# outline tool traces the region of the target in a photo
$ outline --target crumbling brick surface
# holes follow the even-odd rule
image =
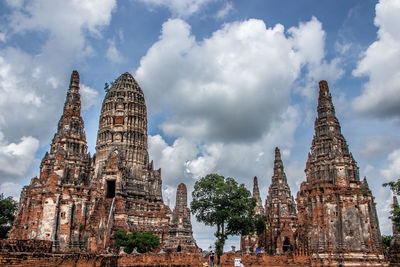
[[[57,131],[52,141],[50,150],[42,160],[39,178],[33,178],[29,186],[24,187],[20,199],[20,206],[16,220],[10,234],[10,238],[24,240],[28,239],[52,241],[54,252],[79,252],[83,251],[102,253],[110,251],[113,242],[112,234],[122,228],[128,231],[152,231],[160,237],[162,248],[166,244],[172,233],[169,229],[179,227],[179,234],[185,233],[186,238],[180,246],[188,248],[197,248],[191,231],[189,209],[182,209],[174,216],[183,218],[183,224],[172,223],[173,215],[169,207],[163,203],[162,192],[161,169],[155,171],[153,162],[150,162],[147,147],[147,112],[143,92],[130,73],[125,73],[116,80],[104,98],[100,117],[95,156],[88,154],[83,120],[81,116],[81,105],[79,89],[79,75],[77,71],[73,71],[64,107],[64,111],[59,121]]]
[[[160,254],[118,255],[94,254],[59,254],[37,253],[0,253],[0,266],[15,266],[20,267],[35,266],[52,267],[57,266],[68,267],[72,266],[81,267],[114,267],[119,266],[123,267],[134,266],[166,266],[173,267],[188,266],[198,267],[203,265],[203,259],[200,254],[182,253]]]
[[[365,178],[360,182],[357,164],[349,150],[346,141],[341,133],[340,125],[335,113],[328,87],[326,81],[321,81],[318,102],[318,116],[315,122],[315,133],[306,165],[306,181],[301,184],[300,190],[297,195],[298,221],[297,241],[298,245],[306,248],[321,261],[327,261],[345,264],[356,259],[368,258],[369,264],[379,266],[383,263],[383,256],[382,243],[374,199]]]
[[[262,253],[256,254],[251,254],[229,253],[225,253],[221,258],[221,267],[226,266],[226,267],[230,266],[234,266],[235,258],[240,258],[244,266],[258,267],[273,266],[281,267],[286,266],[296,266],[300,267],[311,266],[311,261],[310,257],[304,256],[288,256],[290,255],[282,256],[273,256]]]
[[[27,240],[3,239],[5,240],[0,240],[0,252],[25,252],[46,253],[51,253],[52,249],[53,242],[52,241],[42,240],[31,240],[33,239]]]
[[[164,249],[168,252],[199,252],[199,249],[193,237],[190,212],[189,208],[187,206],[187,189],[185,184],[182,183],[178,185],[176,196],[176,203],[175,208],[172,214],[172,218],[170,224],[169,236]]]
[[[295,239],[295,234],[297,223],[296,205],[288,184],[286,175],[284,169],[279,148],[275,148],[274,170],[270,187],[269,188],[268,195],[265,203],[266,217],[266,252],[271,255],[283,255],[288,253],[292,253],[297,249]]]
[[[31,266],[52,267],[56,266],[65,267],[75,266],[76,267],[94,267],[107,266],[111,267],[114,266],[118,266],[118,256],[112,255],[81,254],[60,254],[38,253],[10,253],[6,254],[0,253],[0,266],[7,266],[26,267]]]

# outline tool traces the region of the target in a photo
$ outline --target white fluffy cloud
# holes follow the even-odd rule
[[[207,4],[217,0],[136,0],[142,2],[150,6],[151,7],[162,6],[168,8],[173,15],[174,16],[183,17],[187,17],[195,13],[196,13],[203,7]]]
[[[22,185],[11,182],[7,182],[0,184],[0,193],[3,193],[5,198],[10,196],[14,198],[14,200],[19,201],[20,194],[22,189]]]
[[[289,104],[290,88],[298,77],[303,66],[322,66],[324,33],[318,20],[314,18],[309,22],[300,24],[299,28],[291,28],[286,34],[283,26],[279,24],[268,29],[263,21],[254,19],[226,24],[208,38],[197,42],[188,24],[180,19],[170,20],[164,23],[160,40],[153,45],[142,59],[135,76],[145,91],[150,109],[165,108],[173,114],[160,126],[165,134],[172,136],[186,136],[200,140],[234,142],[250,142],[258,139],[269,130],[271,123],[279,117]],[[308,41],[317,55],[314,55],[307,46]]]
[[[149,136],[148,143],[149,141],[149,150],[152,160],[154,160],[156,168],[162,167],[162,172],[163,180],[167,182],[167,184],[177,186],[180,181],[182,181],[185,171],[185,167],[186,161],[196,157],[198,152],[196,144],[184,138],[180,138],[176,139],[170,147],[159,134],[154,136]]]
[[[121,54],[117,48],[114,40],[109,40],[109,46],[106,55],[108,59],[109,60],[114,63],[119,63],[123,62],[123,58]]]
[[[303,76],[301,80],[297,81],[300,86],[295,90],[310,100],[315,100],[318,92],[315,88],[315,85],[321,80],[327,80],[331,84],[343,76],[344,71],[341,67],[341,63],[339,58],[335,58],[330,62],[328,62],[324,59],[325,55],[325,44],[326,34],[322,28],[322,24],[313,16],[310,22],[304,23],[300,23],[298,28],[293,27],[288,30],[292,37],[293,43],[293,48],[297,53],[300,64],[307,66],[306,75]]]
[[[353,108],[357,111],[368,116],[385,117],[400,117],[400,98],[396,96],[400,95],[400,60],[400,30],[398,26],[400,23],[400,1],[382,0],[376,6],[376,11],[375,24],[379,29],[377,33],[377,40],[369,46],[363,54],[362,58],[357,67],[352,74],[358,77],[366,76],[370,79],[364,86],[362,94],[353,101]]]
[[[7,1],[11,11],[8,15],[4,17],[0,39],[8,41],[0,49],[0,178],[5,179],[13,179],[13,184],[18,183],[19,179],[30,179],[32,163],[36,161],[35,154],[41,141],[48,143],[60,115],[68,86],[69,75],[73,65],[94,54],[87,37],[101,38],[101,30],[108,25],[111,19],[111,14],[116,4],[116,0],[68,1],[39,0],[37,1]],[[83,108],[89,108],[98,97],[98,93],[88,86],[82,85],[81,91]],[[2,192],[8,192],[12,184],[4,182],[1,186]],[[13,41],[19,38],[30,42]]]
[[[31,136],[27,137],[22,137],[19,143],[9,143],[5,140],[4,135],[0,132],[0,178],[20,176],[26,173],[29,168],[34,161],[35,154],[39,146],[39,141]]]
[[[234,8],[232,2],[226,2],[223,8],[218,11],[216,17],[220,19],[224,18],[230,13],[234,10]]]
[[[28,133],[38,139],[48,141],[50,129],[55,127],[48,121],[57,121],[60,112],[59,108],[65,99],[69,75],[73,64],[94,53],[87,39],[88,33],[95,37],[100,37],[100,30],[110,22],[112,11],[116,4],[116,0],[88,1],[60,1],[41,0],[30,2],[7,2],[13,10],[7,18],[7,25],[2,25],[7,31],[7,39],[11,39],[16,36],[30,33],[38,37],[38,42],[33,43],[29,51],[25,51],[25,46],[15,47],[7,46],[0,50],[0,115],[0,128],[8,141],[15,142],[21,137],[20,133]],[[83,86],[82,94],[84,109],[92,104],[97,93],[92,89]]]
[[[269,179],[273,165],[274,149],[276,145],[285,148],[292,146],[293,136],[299,122],[298,110],[290,106],[279,119],[273,123],[272,130],[264,134],[262,138],[252,143],[233,143],[211,142],[205,143],[201,142],[191,141],[183,137],[177,138],[172,145],[168,145],[160,135],[153,136],[149,136],[149,151],[151,159],[153,159],[157,168],[161,166],[162,170],[163,183],[168,190],[175,189],[180,182],[184,182],[190,187],[199,178],[210,173],[218,173],[227,177],[233,177],[241,183],[245,183],[250,189],[252,185],[252,177],[257,175],[261,179]],[[297,176],[290,181],[291,186],[296,186],[297,180],[303,176]],[[292,174],[296,168],[291,168]],[[287,149],[283,151],[290,153]]]
[[[364,139],[363,144],[363,149],[359,152],[362,157],[369,159],[376,157],[393,150],[395,148],[399,147],[400,145],[400,141],[392,136],[371,136]]]
[[[80,84],[80,90],[82,106],[82,109],[88,109],[92,106],[95,105],[100,102],[100,97],[97,91],[94,89],[90,87],[83,84]]]
[[[400,149],[396,149],[388,155],[387,159],[388,163],[388,165],[386,169],[381,170],[381,174],[383,178],[389,181],[393,181],[399,179],[400,175]]]

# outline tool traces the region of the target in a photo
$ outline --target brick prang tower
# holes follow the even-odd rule
[[[171,252],[198,252],[199,250],[193,236],[191,221],[190,210],[187,205],[187,189],[185,184],[181,182],[178,186],[176,193],[176,204],[172,214],[172,218],[170,222],[170,226],[169,237],[165,247],[166,251]]]
[[[87,153],[87,146],[83,120],[81,116],[81,105],[79,89],[79,75],[77,71],[73,71],[71,75],[70,84],[67,94],[62,116],[59,121],[57,130],[50,147],[50,153],[46,152],[40,166],[40,177],[32,178],[30,185],[24,187],[20,199],[20,207],[10,235],[10,239],[36,239],[53,241],[53,251],[64,251],[79,250],[84,244],[83,229],[79,226],[86,224],[86,215],[91,206],[89,195],[92,191],[89,184],[92,171],[90,154]]]
[[[96,148],[94,180],[98,183],[98,189],[96,197],[99,200],[91,215],[90,225],[91,233],[96,233],[91,236],[90,246],[101,247],[107,247],[113,232],[119,229],[124,229],[128,231],[152,231],[158,235],[163,246],[168,236],[169,228],[168,224],[171,213],[169,208],[163,201],[161,188],[162,184],[161,177],[161,169],[153,170],[153,162],[149,162],[147,147],[147,111],[143,92],[130,73],[124,73],[114,81],[104,99],[100,117]]]
[[[272,255],[278,255],[293,252],[295,245],[295,239],[294,234],[296,230],[297,217],[296,210],[296,205],[288,184],[281,157],[279,148],[275,148],[274,172],[272,178],[271,185],[270,185],[267,198],[265,202],[266,218],[266,252]]]
[[[258,248],[262,248],[264,243],[264,239],[265,239],[263,234],[259,235],[256,233],[253,234],[249,235],[242,235],[240,241],[240,250],[248,253],[250,252],[254,252]],[[264,216],[264,209],[263,207],[258,184],[258,178],[255,176],[253,180],[253,188],[252,197],[256,199],[256,205],[254,209],[254,214]]]
[[[315,124],[315,133],[306,165],[306,181],[301,184],[300,190],[297,195],[297,202],[299,226],[299,245],[309,250],[313,260],[322,264],[349,264],[367,262],[371,266],[381,266],[383,257],[382,244],[374,200],[366,181],[360,182],[357,164],[349,150],[346,141],[341,132],[339,121],[336,117],[331,95],[326,81],[321,81],[319,85],[318,114]]]

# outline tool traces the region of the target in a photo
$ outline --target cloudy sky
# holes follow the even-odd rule
[[[274,147],[280,147],[292,194],[296,195],[301,182],[305,180],[304,169],[313,134],[313,123],[316,116],[318,81],[324,79],[328,81],[343,133],[360,168],[360,177],[366,176],[375,197],[382,234],[391,234],[391,225],[388,219],[392,194],[381,184],[400,177],[400,12],[400,1],[390,0],[291,1],[241,0],[69,0],[6,0],[0,2],[0,192],[18,198],[22,187],[38,174],[40,161],[48,149],[62,110],[71,71],[76,68],[80,73],[83,114],[89,149],[93,155],[104,85],[126,71],[132,73],[144,91],[149,113],[149,152],[157,168],[162,167],[164,200],[172,206],[175,202],[175,189],[180,182],[186,182],[190,192],[196,179],[212,172],[233,177],[251,189],[254,175],[258,177],[264,203],[272,174]],[[213,229],[204,227],[192,218],[195,238],[202,248],[207,248],[213,241]],[[226,249],[239,244],[237,236],[229,239]]]

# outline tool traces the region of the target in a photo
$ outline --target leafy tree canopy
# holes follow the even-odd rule
[[[393,224],[398,231],[400,231],[400,209],[399,205],[394,203],[392,207],[392,211],[391,212],[392,216],[390,217],[393,223]],[[395,195],[396,196],[400,196],[400,179],[398,179],[397,182],[391,182],[383,184],[384,187],[389,186],[392,191]]]
[[[17,202],[10,197],[4,198],[3,194],[0,194],[0,239],[7,238],[7,234],[11,228],[15,218],[15,213],[17,209],[18,205]]]
[[[160,238],[151,231],[145,232],[139,232],[135,231],[132,233],[128,233],[124,230],[119,230],[113,234],[115,242],[115,247],[120,250],[120,247],[124,247],[124,251],[129,254],[136,248],[139,253],[145,253],[153,250],[158,248],[160,243]]]
[[[250,191],[245,188],[244,184],[239,185],[233,178],[226,178],[217,174],[209,174],[195,183],[194,190],[192,194],[191,211],[195,216],[197,220],[211,226],[217,226],[217,230],[215,234],[217,238],[216,244],[216,252],[218,256],[218,263],[223,252],[223,247],[228,235],[246,235],[254,231],[255,227],[254,222],[254,208],[256,204],[256,200],[251,197]]]
[[[382,235],[382,242],[385,249],[389,248],[390,247],[391,239],[392,241],[392,236],[388,235]]]

